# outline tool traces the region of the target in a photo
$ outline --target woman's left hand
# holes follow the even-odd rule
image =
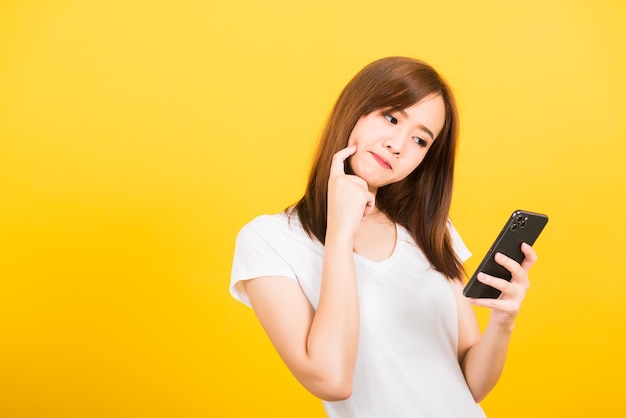
[[[537,260],[537,255],[530,245],[523,243],[521,249],[526,258],[520,264],[501,253],[496,254],[495,260],[512,273],[512,277],[510,281],[480,273],[477,277],[478,281],[493,287],[502,292],[498,299],[471,299],[471,302],[476,306],[486,307],[491,309],[491,316],[490,321],[497,325],[504,327],[512,327],[530,284],[528,277],[528,272]]]

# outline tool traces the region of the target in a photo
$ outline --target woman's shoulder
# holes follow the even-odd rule
[[[253,233],[299,233],[303,231],[299,218],[292,208],[289,208],[278,213],[270,214],[264,214],[258,215],[244,225],[239,232],[239,235]]]

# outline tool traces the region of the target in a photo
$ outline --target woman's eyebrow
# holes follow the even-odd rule
[[[433,141],[434,139],[434,135],[432,131],[428,128],[422,124],[418,124],[417,127],[418,128],[424,131],[430,136]],[[404,110],[399,110],[399,114],[400,113],[406,118],[410,117],[409,116],[408,113]]]

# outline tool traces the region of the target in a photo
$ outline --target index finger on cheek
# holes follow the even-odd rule
[[[346,159],[356,152],[357,147],[353,145],[345,148],[341,150],[334,154],[330,170],[330,174],[336,176],[345,174],[344,164],[343,164]]]

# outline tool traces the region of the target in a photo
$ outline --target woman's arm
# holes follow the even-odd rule
[[[353,255],[353,237],[367,208],[372,206],[374,197],[368,190],[366,182],[358,177],[346,175],[343,169],[343,163],[357,148],[349,147],[337,153],[333,159],[329,181],[328,219],[319,303],[315,312],[298,284],[291,279],[283,277],[265,277],[244,282],[246,290],[258,318],[282,359],[301,384],[316,396],[326,400],[341,400],[351,396],[353,375],[359,339],[359,307]]]
[[[495,259],[512,273],[511,282],[481,274],[477,277],[480,281],[493,287],[503,292],[498,299],[467,299],[462,294],[462,286],[459,282],[454,284],[459,316],[459,360],[469,387],[475,400],[479,403],[493,388],[502,374],[515,319],[519,311],[529,285],[528,272],[537,259],[536,252],[527,244],[522,244],[522,250],[525,254],[525,258],[521,265],[509,258],[500,254]],[[491,309],[491,314],[489,322],[482,337],[473,312],[472,305],[486,307]]]
[[[327,242],[325,255],[321,293],[317,311],[314,311],[299,285],[293,279],[282,277],[267,277],[245,281],[245,287],[255,312],[259,320],[280,356],[292,373],[306,389],[323,400],[340,400],[348,398],[351,394],[352,380],[358,344],[359,328],[358,302],[351,247],[338,244],[332,251]]]

